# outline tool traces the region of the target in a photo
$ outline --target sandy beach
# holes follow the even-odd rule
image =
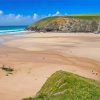
[[[55,71],[62,70],[74,73],[84,77],[89,78],[100,81],[100,35],[98,34],[88,33],[90,34],[84,33],[26,33],[28,34],[24,34],[4,35],[0,36],[0,66],[4,65],[12,67],[14,70],[13,74],[6,76],[6,72],[0,69],[0,100],[20,100],[25,97],[33,96],[40,90],[42,86],[51,74],[53,74]]]

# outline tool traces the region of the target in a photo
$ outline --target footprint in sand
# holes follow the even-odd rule
[[[92,69],[92,74],[97,75],[98,75],[98,73],[93,71]]]

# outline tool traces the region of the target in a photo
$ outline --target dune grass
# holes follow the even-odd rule
[[[48,79],[41,89],[37,94],[36,97],[32,98],[32,97],[24,99],[22,100],[100,100],[100,82],[93,80],[82,77],[75,74],[74,74],[67,72],[62,71],[58,71],[55,73],[49,78]]]

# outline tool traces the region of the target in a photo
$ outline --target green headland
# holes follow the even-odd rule
[[[28,30],[32,30],[36,31],[40,32],[38,31],[47,32],[92,32],[99,33],[100,29],[100,14],[77,14],[79,15],[75,15],[59,16],[55,16],[44,18],[36,22],[35,22],[31,25],[27,27]]]
[[[41,89],[36,95],[35,97],[30,97],[22,100],[100,100],[100,82],[86,78],[79,76],[78,75],[63,71],[58,71],[55,73],[50,77],[48,79]]]

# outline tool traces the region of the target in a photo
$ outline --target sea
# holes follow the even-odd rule
[[[24,29],[28,26],[0,26],[0,35],[13,34],[14,34],[25,32],[29,32]]]

